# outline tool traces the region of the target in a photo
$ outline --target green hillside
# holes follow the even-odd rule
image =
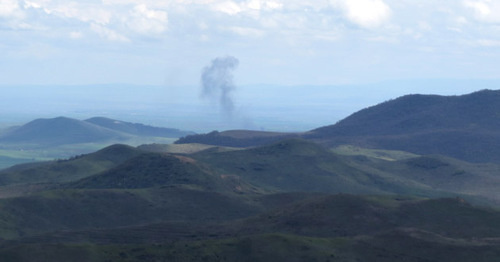
[[[73,181],[105,171],[134,156],[141,155],[143,151],[124,145],[112,145],[94,153],[72,158],[67,160],[60,160],[45,162],[25,164],[19,165],[6,169],[0,171],[0,186],[19,184],[52,183],[59,183]]]
[[[351,144],[363,147],[399,150],[420,154],[439,154],[474,162],[500,162],[500,140],[499,131],[500,91],[484,90],[474,93],[460,96],[408,95],[379,104],[359,111],[333,125],[322,127],[311,131],[303,137],[330,145]]]
[[[178,139],[174,144],[190,144],[194,143],[230,147],[244,147],[259,146],[271,143],[288,138],[299,137],[299,135],[294,133],[288,133],[270,132],[246,130],[232,130],[220,132],[215,131],[205,134],[198,134],[185,136]]]
[[[218,177],[211,174],[194,163],[193,159],[185,157],[166,155],[155,153],[145,153],[130,159],[119,165],[106,171],[90,177],[85,178],[71,185],[72,187],[81,188],[146,188],[170,185],[182,185],[191,186],[214,190],[218,187],[217,183]]]
[[[165,153],[169,147],[149,145],[138,148],[124,145],[112,145],[94,153],[57,161],[19,165],[0,172],[0,257],[6,261],[65,261],[75,259],[85,261],[295,261],[465,261],[487,251],[475,261],[494,261],[500,253],[500,210],[496,190],[500,182],[496,175],[500,167],[494,164],[477,164],[437,155],[417,155],[401,151],[377,150],[346,146],[334,150],[304,139],[286,139],[269,145],[235,150],[231,148],[207,147],[202,151],[200,146],[190,154]],[[491,206],[481,208],[473,203]]]
[[[28,238],[21,241],[5,242],[0,247],[0,254],[5,261],[32,261],[40,257],[52,261],[63,261],[70,258],[95,261],[385,261],[496,261],[500,252],[500,243],[496,238],[500,230],[498,223],[500,213],[494,210],[473,207],[459,199],[421,200],[398,197],[373,198],[350,195],[333,195],[312,197],[247,219],[229,220],[215,224],[191,221],[191,227],[181,223],[162,223],[145,226],[123,227],[119,229],[76,231],[72,233],[68,231]]]
[[[427,186],[389,173],[366,171],[349,163],[351,160],[346,159],[317,144],[305,140],[289,139],[266,146],[243,150],[223,152],[201,152],[191,156],[202,162],[209,163],[220,173],[239,177],[255,185],[278,191],[299,191],[337,193],[372,194],[391,193],[411,193],[419,195],[429,195],[437,192],[428,190]]]

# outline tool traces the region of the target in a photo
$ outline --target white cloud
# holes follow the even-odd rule
[[[243,11],[241,7],[239,5],[232,1],[227,1],[219,3],[218,3],[213,6],[213,9],[219,12],[225,13],[231,15],[236,15]]]
[[[30,8],[39,9],[43,7],[38,3],[29,1],[28,1],[24,1],[24,8],[26,9]]]
[[[69,2],[65,4],[61,4],[54,6],[50,6],[44,9],[47,13],[56,16],[63,18],[75,19],[83,22],[94,23],[104,25],[108,24],[112,18],[113,14],[111,10],[108,10],[99,5],[95,5],[85,4],[77,2]]]
[[[149,9],[146,5],[142,4],[134,7],[134,8],[130,13],[131,19],[127,23],[130,28],[137,33],[146,34],[159,34],[164,32],[167,30],[168,22],[168,16],[165,11]]]
[[[482,0],[464,0],[463,5],[473,11],[474,17],[478,20],[483,22],[494,23],[500,23],[500,1]]]
[[[242,13],[247,14],[254,12],[278,10],[283,8],[284,4],[280,2],[271,0],[249,0],[238,3],[234,1],[225,1],[221,2],[215,1],[215,3],[206,3],[211,6],[213,10],[231,15],[237,15]]]
[[[0,2],[0,17],[21,17],[22,15],[19,4],[17,0],[3,0],[1,1]]]
[[[370,28],[377,27],[388,21],[390,17],[392,12],[390,7],[382,0],[331,0],[332,4],[336,7],[340,7],[344,12],[348,20],[357,25],[366,28]]]
[[[479,17],[484,17],[488,16],[491,12],[491,10],[487,2],[488,1],[464,1],[464,4],[465,6],[473,9]]]
[[[250,9],[259,10],[272,10],[279,9],[283,8],[283,3],[275,1],[257,0],[250,0],[248,1],[243,3],[243,7],[244,6]]]

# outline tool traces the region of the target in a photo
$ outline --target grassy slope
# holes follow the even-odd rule
[[[190,154],[199,152],[204,150],[216,148],[220,150],[225,150],[229,151],[232,150],[236,150],[236,148],[225,147],[221,147],[203,144],[191,143],[193,144],[146,144],[138,146],[138,148],[146,151],[162,153],[185,154]]]
[[[179,188],[158,188],[154,189],[128,190],[79,190],[71,189],[46,191],[23,197],[4,199],[0,200],[0,237],[8,239],[33,236],[44,233],[59,231],[91,230],[129,226],[133,226],[164,221],[181,221],[195,223],[203,223],[211,221],[221,221],[249,216],[257,213],[262,208],[238,196],[219,193]]]
[[[406,193],[410,192],[423,195],[431,193],[426,185],[414,182],[409,179],[399,177],[392,174],[381,172],[374,172],[360,168],[361,163],[355,166],[346,158],[335,154],[317,144],[303,140],[292,139],[282,141],[271,145],[250,149],[226,152],[202,152],[191,156],[200,161],[211,164],[220,173],[239,177],[256,185],[280,191],[307,191],[312,192],[373,194],[378,193]]]
[[[332,148],[332,152],[342,155],[357,156],[361,155],[362,156],[384,160],[391,161],[401,160],[418,157],[419,155],[403,151],[391,150],[375,149],[371,149],[365,148],[349,145],[343,145]]]
[[[33,183],[59,183],[77,180],[106,170],[132,157],[143,153],[141,151],[129,146],[121,145],[114,145],[91,154],[85,155],[67,160],[62,160],[40,163],[25,164],[16,166],[0,171],[0,185],[24,184]]]

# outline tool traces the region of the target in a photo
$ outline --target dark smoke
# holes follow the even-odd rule
[[[233,76],[232,71],[237,67],[239,62],[237,58],[230,56],[225,57],[219,57],[212,60],[211,65],[204,68],[201,78],[202,90],[202,97],[208,99],[215,101],[219,104],[221,111],[228,116],[232,116],[235,106],[230,93],[237,88],[236,87],[233,81]]]

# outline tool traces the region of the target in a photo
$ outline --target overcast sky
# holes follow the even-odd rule
[[[229,0],[46,0],[0,0],[0,81],[1,85],[24,84],[86,84],[115,83],[169,85],[199,85],[201,70],[215,57],[230,55],[239,59],[239,65],[235,73],[235,80],[239,85],[256,84],[296,85],[304,84],[323,85],[370,83],[398,79],[490,79],[498,77],[500,68],[500,1],[494,0],[256,0],[239,1]]]

